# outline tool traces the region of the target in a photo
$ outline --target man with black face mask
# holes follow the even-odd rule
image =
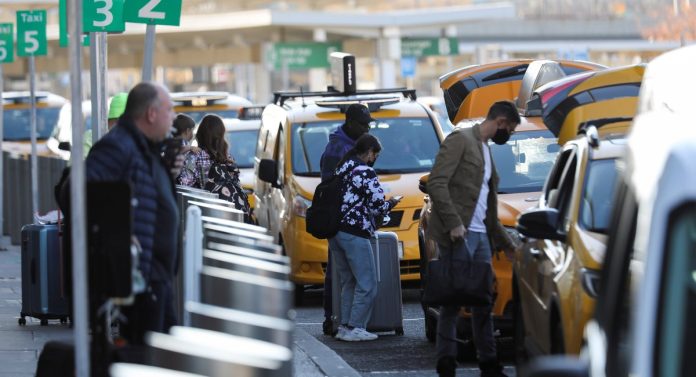
[[[369,109],[364,104],[354,103],[349,106],[346,110],[346,120],[344,124],[333,132],[329,137],[329,141],[320,159],[321,178],[323,182],[333,176],[338,164],[347,152],[351,150],[355,145],[357,139],[364,134],[369,133],[370,125],[375,121],[371,116]],[[323,332],[327,335],[332,335],[332,323],[331,318],[332,314],[331,279],[331,258],[329,257],[327,261],[327,266],[325,274],[324,295],[324,304],[325,320],[323,324]]]
[[[497,186],[499,181],[488,144],[489,140],[501,145],[506,143],[521,120],[515,105],[507,101],[501,101],[493,104],[483,122],[472,127],[455,129],[442,143],[427,184],[428,193],[432,204],[432,212],[428,233],[438,244],[441,260],[459,253],[468,253],[477,261],[485,262],[490,269],[492,251],[503,250],[510,259],[516,246],[499,221],[497,213]],[[472,329],[474,343],[478,352],[481,377],[498,377],[505,376],[498,360],[491,316],[492,305],[487,307],[472,307]],[[442,306],[440,312],[437,331],[437,371],[440,376],[455,376],[456,362],[456,324],[459,308],[455,306]]]

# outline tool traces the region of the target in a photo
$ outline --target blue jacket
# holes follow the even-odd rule
[[[351,139],[343,130],[343,126],[341,126],[329,136],[329,141],[321,157],[320,163],[321,175],[321,180],[324,181],[333,176],[338,164],[345,154],[355,146],[355,140]]]
[[[133,218],[133,232],[142,247],[142,252],[140,256],[140,268],[146,280],[150,280],[153,260],[153,247],[155,232],[166,230],[158,229],[156,220],[158,200],[158,194],[153,173],[153,164],[161,163],[159,156],[153,152],[145,136],[138,130],[133,122],[127,120],[122,117],[116,126],[93,146],[86,160],[86,181],[126,181],[130,184],[134,201]]]

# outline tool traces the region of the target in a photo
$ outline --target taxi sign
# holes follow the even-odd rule
[[[47,54],[46,19],[46,10],[26,10],[22,11],[17,11],[16,15],[17,19],[17,52],[18,56],[41,56]]]
[[[13,29],[13,23],[0,23],[0,63],[12,63],[14,60]]]
[[[85,32],[121,32],[125,31],[125,22],[123,17],[124,7],[124,0],[101,0],[83,1],[83,28]]]
[[[124,11],[123,15],[126,22],[141,23],[153,25],[164,25],[179,26],[182,6],[182,0],[125,0]]]

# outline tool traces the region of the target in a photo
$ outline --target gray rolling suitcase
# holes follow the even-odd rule
[[[394,331],[396,335],[404,335],[403,324],[402,295],[400,277],[400,267],[398,251],[398,238],[395,232],[376,232],[376,236],[371,239],[373,257],[375,261],[378,286],[378,292],[373,305],[372,313],[367,326],[367,331],[378,332]],[[337,269],[332,267],[332,277],[333,281],[332,288],[332,311],[333,333],[335,334],[341,322],[340,303],[340,295],[341,291],[340,280]],[[332,261],[334,267],[336,262]]]
[[[58,224],[38,225],[30,224],[23,227],[21,231],[22,296],[22,305],[19,322],[20,326],[26,324],[26,316],[34,317],[41,320],[41,325],[47,325],[49,319],[59,319],[63,324],[67,321],[69,314],[69,305],[65,292],[65,280],[63,274],[64,270],[63,266],[64,260],[62,253]]]

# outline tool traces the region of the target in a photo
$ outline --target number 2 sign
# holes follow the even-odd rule
[[[124,13],[124,18],[126,22],[141,23],[156,25],[164,25],[179,26],[182,6],[182,0],[125,0]]]

